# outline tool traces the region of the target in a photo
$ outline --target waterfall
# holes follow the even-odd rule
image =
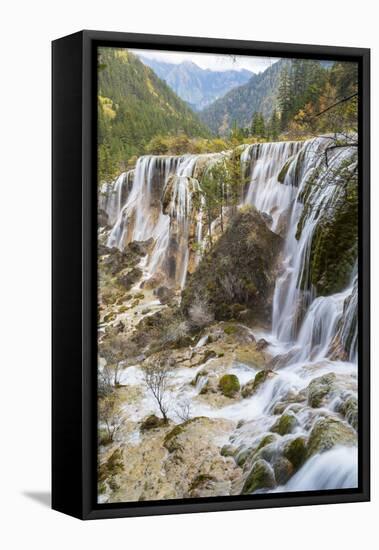
[[[278,491],[303,491],[341,489],[355,487],[358,485],[358,455],[356,447],[337,447],[327,452],[316,455],[309,459],[299,471],[291,478],[287,484],[279,488]]]
[[[259,211],[264,212],[272,216],[273,220],[271,228],[273,231],[278,232],[278,228],[290,204],[294,197],[292,186],[282,185],[278,183],[278,174],[283,165],[300,150],[303,144],[302,142],[279,142],[277,143],[254,144],[246,147],[241,156],[241,163],[245,170],[245,174],[250,175],[250,181],[244,201],[245,204],[254,204]]]
[[[112,226],[116,222],[121,210],[132,187],[134,174],[134,170],[129,170],[129,171],[121,173],[112,184],[105,183],[100,191],[99,204],[99,208],[107,214],[108,218],[108,223]]]
[[[332,142],[324,136],[303,142],[276,143],[253,145],[246,149],[241,160],[250,164],[250,182],[244,203],[255,205],[261,211],[269,213],[273,219],[271,230],[278,232],[286,227],[283,254],[282,271],[277,279],[273,298],[272,331],[276,339],[299,350],[290,360],[320,359],[328,356],[333,340],[339,330],[344,345],[356,350],[356,311],[357,295],[353,282],[342,292],[324,297],[317,297],[310,281],[310,257],[312,241],[322,213],[332,209],[344,191],[339,181],[338,172],[346,164],[356,165],[356,152],[353,147],[327,149]],[[305,201],[309,206],[304,216]],[[353,350],[348,357],[354,357]],[[300,221],[302,226],[299,237]],[[327,165],[325,159],[328,154]]]
[[[197,344],[189,346],[190,358],[179,361],[168,390],[170,403],[191,403],[191,416],[230,420],[231,432],[224,442],[238,453],[234,456],[262,457],[273,468],[278,485],[271,491],[286,492],[350,488],[358,486],[358,450],[356,439],[358,411],[357,390],[358,322],[358,266],[356,249],[352,246],[343,277],[327,288],[320,285],[315,267],[313,246],[330,215],[334,237],[334,214],[346,201],[345,173],[356,174],[357,154],[355,147],[334,147],[333,138],[325,136],[301,142],[283,142],[246,145],[239,150],[242,181],[248,180],[242,192],[239,206],[252,205],[263,214],[265,223],[282,238],[272,301],[272,324],[269,333],[254,327],[245,327],[257,344],[244,344],[240,355],[238,339],[234,348],[226,340],[225,364],[222,336],[217,344],[222,352],[198,363],[198,355],[205,358],[208,344],[216,342],[222,325],[214,325],[198,335]],[[229,154],[224,152],[215,154],[168,156],[143,156],[138,159],[135,169],[122,174],[112,184],[103,186],[98,206],[107,214],[111,229],[101,228],[108,247],[123,249],[132,241],[149,241],[147,255],[140,264],[146,281],[153,277],[152,286],[164,285],[184,289],[188,274],[196,268],[205,247],[208,220],[216,241],[219,218],[206,219],[206,200],[201,188],[202,178],[215,162]],[[336,421],[325,428],[325,439],[312,456],[289,472],[291,477],[280,477],[274,467],[278,467],[286,445],[296,438],[302,438],[307,448],[314,428],[320,419]],[[208,384],[212,393],[212,385],[222,373],[235,375],[240,381],[242,398],[222,401],[198,397]],[[139,423],[149,414],[160,414],[156,404],[143,387],[138,407],[134,402],[127,410],[128,420]],[[137,364],[124,370],[122,383],[143,386],[143,367]],[[277,431],[277,423],[285,416],[295,423],[286,432]],[[262,337],[264,364],[254,357]],[[255,381],[260,369],[267,369],[264,380],[255,389]],[[271,443],[260,447],[264,437],[276,433]],[[253,392],[244,394],[244,386],[254,381]],[[340,444],[333,447],[335,433],[341,435]],[[242,476],[248,473],[244,465]],[[248,361],[251,350],[253,362]]]
[[[292,360],[319,359],[330,356],[331,350],[339,347],[348,350],[347,355],[351,361],[356,356],[357,340],[357,276],[352,273],[351,283],[343,291],[325,296],[318,296],[312,283],[310,260],[312,243],[324,212],[332,211],[344,192],[339,180],[339,171],[347,164],[353,169],[357,162],[356,151],[353,147],[329,148],[334,142],[325,136],[301,142],[293,141],[247,145],[242,148],[240,159],[242,175],[250,180],[245,187],[242,203],[254,205],[259,211],[268,215],[267,222],[272,230],[284,238],[280,271],[277,277],[273,299],[272,318],[272,333],[276,340],[297,351]],[[106,211],[111,228],[106,245],[123,249],[130,241],[145,241],[152,238],[153,244],[143,267],[147,278],[157,274],[168,283],[184,288],[188,271],[195,268],[201,256],[204,236],[204,197],[200,192],[201,175],[226,153],[173,156],[143,156],[138,159],[135,169],[120,175],[112,185],[102,189],[100,207]]]
[[[196,210],[193,203],[193,195],[199,191],[199,182],[194,176],[200,162],[212,161],[220,155],[214,154],[207,155],[159,156],[144,156],[139,158],[133,174],[133,181],[126,199],[122,205],[121,193],[125,182],[126,174],[122,174],[114,183],[111,196],[106,203],[106,211],[110,220],[114,222],[107,241],[107,246],[122,249],[131,241],[145,241],[151,238],[155,241],[145,266],[146,278],[162,271],[167,278],[183,288],[185,284],[190,258],[189,241],[193,238],[194,242],[201,244],[203,231],[202,208]],[[196,251],[195,265],[199,259],[199,253]],[[202,198],[199,204],[203,204]]]

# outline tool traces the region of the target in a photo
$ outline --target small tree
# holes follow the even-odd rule
[[[98,400],[98,416],[100,424],[104,425],[107,436],[107,443],[113,442],[122,425],[122,413],[120,405],[120,401],[115,391],[113,391]]]
[[[228,156],[224,156],[218,160],[206,170],[201,180],[200,191],[205,200],[205,206],[207,218],[208,234],[210,246],[212,246],[212,220],[219,215],[220,221],[221,232],[224,232],[224,206],[235,206],[240,202],[242,187],[245,179],[242,176],[239,156],[234,149]]]
[[[167,413],[168,415],[169,405],[167,397],[169,385],[170,373],[171,368],[170,367],[167,360],[165,358],[152,362],[144,367],[144,382],[153,395],[157,403],[164,420],[168,421]]]
[[[124,334],[120,333],[115,333],[110,335],[104,342],[101,347],[101,356],[106,360],[107,364],[103,370],[103,376],[109,380],[109,382],[116,386],[120,383],[120,376],[123,366],[122,362],[127,360],[128,357],[134,353],[134,347]]]
[[[191,402],[188,398],[184,400],[179,402],[177,406],[175,411],[177,415],[182,422],[186,422],[187,421],[191,418],[192,414],[192,407]]]

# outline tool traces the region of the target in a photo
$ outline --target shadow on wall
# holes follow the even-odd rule
[[[47,491],[25,491],[21,494],[26,497],[46,507],[51,507],[51,493]]]

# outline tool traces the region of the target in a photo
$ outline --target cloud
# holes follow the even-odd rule
[[[276,62],[279,58],[272,58],[264,56],[238,56],[215,54],[185,52],[173,51],[175,52],[160,50],[130,50],[137,55],[141,55],[154,60],[178,64],[185,61],[190,61],[204,69],[209,69],[215,71],[233,70],[247,69],[255,73],[258,73],[263,71],[272,64]]]

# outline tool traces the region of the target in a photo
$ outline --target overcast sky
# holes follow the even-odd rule
[[[162,61],[173,63],[180,63],[184,61],[191,61],[204,69],[208,69],[220,71],[232,69],[236,70],[244,68],[256,73],[262,72],[269,66],[275,62],[278,58],[241,56],[237,56],[214,54],[200,54],[196,53],[147,50],[131,50],[136,54]]]

